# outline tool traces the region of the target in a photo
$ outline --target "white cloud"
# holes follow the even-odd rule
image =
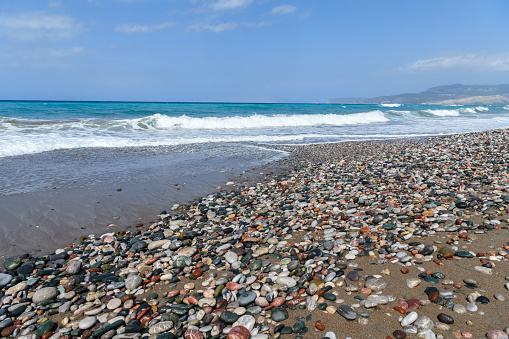
[[[150,25],[128,24],[121,24],[117,25],[116,30],[117,32],[134,33],[148,33],[154,31],[162,30],[164,29],[175,25],[175,23],[171,22],[165,22],[163,23],[154,25]]]
[[[71,48],[51,49],[52,48],[37,49],[36,52],[37,55],[43,55],[47,57],[48,58],[63,58],[70,57],[82,54],[85,50],[85,48],[81,46],[76,46]]]
[[[253,0],[219,0],[211,5],[212,8],[216,10],[234,9],[236,8],[245,7],[249,5],[249,4],[253,2]]]
[[[0,37],[6,37],[19,40],[25,40],[46,39],[57,40],[68,39],[82,30],[81,24],[77,23],[74,18],[69,16],[50,14],[46,14],[42,12],[26,12],[24,13],[0,13]]]
[[[417,60],[401,70],[420,71],[449,70],[450,69],[471,69],[475,71],[509,71],[509,53],[498,53],[494,54],[478,53],[480,54],[471,53],[453,56],[441,57]]]
[[[188,30],[195,31],[203,31],[207,30],[211,31],[215,33],[219,33],[224,31],[236,29],[238,25],[235,23],[229,22],[231,23],[223,23],[216,25],[202,24],[198,24],[192,25],[188,27]]]
[[[297,7],[292,5],[283,5],[275,7],[274,7],[269,14],[272,15],[284,15],[292,13],[296,11],[297,9]]]

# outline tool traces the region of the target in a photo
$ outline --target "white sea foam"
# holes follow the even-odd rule
[[[481,112],[485,111],[489,111],[489,108],[487,107],[481,106],[477,106],[479,107],[475,107],[475,110]]]
[[[33,136],[26,136],[22,138],[13,137],[0,139],[0,157],[4,157],[38,153],[62,149],[90,148],[141,147],[173,146],[180,145],[209,143],[232,142],[262,142],[260,143],[301,141],[310,138],[336,137],[336,135],[308,134],[280,135],[232,135],[200,137],[188,138],[184,137],[172,138],[146,138],[134,140],[128,138],[124,138],[111,136],[97,136],[92,138],[88,135],[67,137],[54,133],[50,134]]]
[[[224,117],[204,117],[198,118],[185,115],[175,117],[161,114],[156,114],[141,118],[132,119],[101,121],[94,120],[64,121],[47,122],[37,121],[30,123],[16,124],[16,119],[4,121],[0,119],[0,128],[26,129],[43,131],[68,130],[106,130],[114,132],[129,130],[133,131],[140,130],[210,130],[233,129],[250,129],[280,127],[322,126],[340,126],[375,123],[388,121],[383,112],[377,110],[368,112],[348,114],[308,114],[290,115],[286,114],[276,115],[259,115]]]
[[[461,113],[457,110],[439,110],[427,109],[429,110],[424,110],[424,112],[437,116],[443,116],[441,117],[450,116],[459,116],[460,114]]]
[[[402,104],[379,104],[383,107],[398,107],[402,106]]]
[[[381,111],[372,111],[370,112],[349,114],[345,115],[331,114],[316,114],[310,115],[306,114],[296,115],[253,115],[244,117],[240,116],[230,117],[209,117],[197,118],[186,116],[173,117],[165,115],[156,114],[148,117],[122,121],[135,129],[140,128],[144,129],[149,128],[164,129],[162,130],[173,129],[254,129],[259,128],[282,127],[318,126],[322,125],[337,126],[375,123],[389,121]]]
[[[473,114],[477,113],[477,112],[476,108],[468,107],[462,107],[464,108],[460,108],[460,112],[463,113],[468,113]]]

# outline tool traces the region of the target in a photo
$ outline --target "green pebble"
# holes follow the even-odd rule
[[[444,279],[445,277],[445,275],[443,273],[439,272],[435,272],[431,274],[431,276],[437,279]]]
[[[439,282],[439,280],[431,276],[428,276],[423,279],[426,281],[434,284],[438,284]]]

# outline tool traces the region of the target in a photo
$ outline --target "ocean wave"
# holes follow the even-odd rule
[[[475,110],[480,112],[489,111],[489,108],[487,107],[481,106],[477,106],[479,107],[475,107]]]
[[[400,107],[403,105],[401,104],[380,104],[380,106],[385,107]]]
[[[335,114],[313,114],[291,115],[260,115],[225,117],[209,117],[197,118],[186,116],[173,117],[165,115],[158,114],[138,119],[126,120],[122,121],[135,129],[148,129],[152,128],[165,130],[180,129],[250,129],[280,127],[293,127],[316,126],[326,125],[327,126],[340,126],[384,122],[388,121],[382,111],[372,111],[371,112],[357,113],[343,115]]]
[[[234,129],[255,129],[281,127],[332,126],[340,126],[375,123],[388,121],[383,112],[379,111],[346,114],[300,114],[260,115],[220,117],[190,117],[186,115],[176,116],[170,116],[162,114],[155,114],[145,117],[133,119],[113,120],[92,120],[88,119],[69,121],[46,121],[34,120],[21,122],[17,119],[0,120],[0,128],[7,129],[15,129],[34,130],[50,132],[55,131],[80,131],[105,130],[115,132],[153,130],[211,130]]]
[[[427,109],[429,110],[424,110],[424,112],[437,116],[445,117],[448,116],[459,116],[460,114],[461,113],[457,110],[441,110]]]

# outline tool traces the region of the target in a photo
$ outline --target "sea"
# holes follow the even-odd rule
[[[289,145],[370,140],[387,140],[403,138],[419,138],[509,127],[509,106],[476,105],[472,106],[407,105],[392,104],[370,105],[312,104],[188,103],[108,102],[6,101],[0,101],[0,225],[6,239],[10,239],[8,233],[25,228],[46,228],[45,236],[55,240],[61,233],[49,229],[83,229],[96,232],[112,224],[134,224],[142,213],[155,215],[193,198],[212,193],[225,182],[235,183],[250,175],[263,175],[262,165],[289,156],[284,152],[276,150],[270,145]],[[11,234],[10,244],[18,240],[19,236]]]

